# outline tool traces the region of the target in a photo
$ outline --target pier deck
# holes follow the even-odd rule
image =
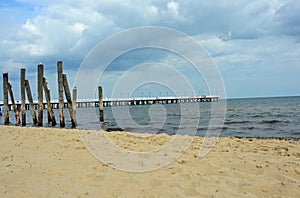
[[[219,101],[219,97],[217,96],[187,96],[185,97],[155,97],[133,98],[104,98],[103,101],[103,106],[105,107],[118,106],[129,106],[139,105],[170,104],[187,103],[210,102],[215,102]],[[95,99],[79,99],[76,103],[77,108],[81,108],[98,107],[99,100]],[[52,100],[51,102],[51,106],[54,110],[59,108],[59,101],[57,100]],[[34,101],[34,106],[36,111],[38,107],[38,101]],[[29,110],[29,105],[28,101],[25,102],[26,110]],[[64,100],[64,108],[68,108],[68,102]],[[11,103],[9,100],[9,110],[13,110],[13,108]],[[16,101],[16,104],[19,108],[21,105],[21,101]],[[47,101],[44,101],[43,104],[44,109],[46,109],[47,105]],[[0,101],[0,107],[4,106],[3,105],[3,101]]]

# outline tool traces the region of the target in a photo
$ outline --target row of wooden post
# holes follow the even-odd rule
[[[21,69],[21,103],[22,121],[22,125],[25,126],[26,124],[26,120],[25,101],[25,87],[26,87],[28,99],[30,102],[30,109],[32,113],[32,116],[34,124],[38,123],[37,122],[36,115],[34,109],[32,97],[29,82],[28,80],[25,80],[25,69]],[[6,125],[9,124],[9,118],[8,99],[8,93],[9,93],[13,107],[14,111],[16,115],[16,124],[19,124],[20,121],[18,120],[20,115],[19,116],[19,111],[16,106],[12,89],[12,87],[8,80],[8,73],[4,73],[3,76],[3,86],[4,106],[4,122]]]
[[[26,118],[25,93],[26,91],[34,125],[43,126],[43,93],[45,93],[46,103],[47,101],[48,119],[48,124],[56,125],[55,115],[51,107],[50,90],[48,87],[46,78],[44,76],[44,67],[41,63],[38,66],[37,88],[38,90],[38,119],[37,119],[30,87],[29,81],[25,79],[26,69],[22,68],[20,73],[20,77],[21,109],[22,121],[21,119],[22,126],[26,126]],[[76,127],[76,107],[77,91],[76,86],[73,90],[73,99],[71,95],[66,74],[63,74],[62,61],[57,61],[58,83],[59,106],[60,110],[60,127],[65,127],[64,110],[64,98],[63,94],[64,92],[67,101],[72,125],[72,127]],[[12,87],[8,80],[8,73],[3,73],[3,86],[4,108],[4,124],[8,125],[9,123],[8,94],[9,93],[15,114],[16,114],[16,120],[20,113],[15,103]]]

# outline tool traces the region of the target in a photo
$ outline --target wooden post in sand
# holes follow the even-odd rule
[[[44,66],[41,64],[39,64],[38,67],[38,78],[37,82],[38,86],[38,126],[43,126],[43,84],[44,70]]]
[[[25,75],[26,69],[24,68],[22,68],[20,72],[20,85],[21,101],[21,106],[22,122],[22,126],[26,126],[26,114],[25,97]]]
[[[51,104],[50,91],[47,85],[47,82],[45,78],[43,78],[43,85],[46,99],[47,103],[48,119],[48,123],[49,125],[51,121],[53,127],[54,125],[55,127],[56,123],[55,116],[51,106]]]
[[[77,125],[76,116],[77,102],[77,90],[76,85],[73,89],[72,98],[73,96],[72,101],[73,106],[72,109],[73,107],[73,111],[75,122],[76,126]]]
[[[50,94],[50,89],[49,91],[48,87],[45,88],[45,83],[46,85],[47,86],[46,81],[45,77],[44,79],[44,83],[43,85],[46,101],[47,105],[46,103],[47,112],[48,124],[49,126],[51,122],[52,123],[51,115],[50,114],[49,105],[51,105]],[[49,93],[49,98],[48,96]]]
[[[8,73],[3,73],[3,89],[4,105],[4,110],[3,108],[4,116],[4,124],[7,125],[9,124],[9,114],[8,99]]]
[[[19,110],[16,105],[14,99],[14,97],[11,84],[9,82],[8,84],[8,90],[10,94],[11,100],[15,114],[16,127],[17,126],[19,126],[20,122],[20,114]]]
[[[103,122],[104,121],[103,106],[103,99],[102,86],[98,86],[98,90],[99,104],[99,110],[100,122]]]
[[[59,101],[60,117],[60,127],[65,127],[64,114],[64,106],[63,89],[63,76],[62,61],[58,61],[57,64],[58,81],[58,91]]]
[[[30,110],[31,112],[34,125],[38,124],[37,123],[37,120],[36,113],[34,108],[33,99],[32,97],[30,85],[28,80],[25,80],[25,85],[27,96],[29,102]]]
[[[73,107],[72,102],[70,91],[68,84],[68,82],[66,74],[63,74],[63,84],[65,93],[65,97],[66,97],[68,103],[68,107],[70,115],[72,126],[74,129],[76,126],[76,121],[74,117]]]

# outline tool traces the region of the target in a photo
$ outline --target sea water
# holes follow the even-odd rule
[[[228,137],[260,137],[267,138],[271,137],[282,138],[300,138],[300,97],[274,97],[270,98],[229,99],[214,103],[193,103],[177,104],[155,105],[126,106],[110,107],[104,107],[105,122],[100,124],[99,119],[99,108],[77,108],[77,128],[82,130],[91,129],[97,130],[101,128],[111,131],[118,130],[122,130],[140,133],[166,133],[171,135],[176,134],[184,134],[202,136],[206,136],[208,128],[221,130],[219,136]],[[222,118],[222,111],[217,110],[220,104],[220,110],[226,101],[225,116],[222,125],[213,126],[211,120],[218,117]],[[70,117],[67,109],[65,109],[66,128],[71,128]],[[31,112],[27,110],[27,126],[32,126]],[[59,128],[59,110],[53,110],[56,116],[57,126]],[[10,119],[12,126],[15,122],[13,112],[10,112]],[[44,114],[44,126],[47,126],[47,113],[45,109]],[[212,105],[216,105],[217,109],[212,112]],[[0,124],[3,124],[3,116],[0,120]]]

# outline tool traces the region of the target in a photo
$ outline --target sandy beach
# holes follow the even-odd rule
[[[300,141],[290,140],[243,138],[220,138],[209,153],[203,157],[197,156],[204,139],[199,137],[169,136],[164,134],[156,135],[139,135],[125,132],[81,131],[68,129],[4,126],[0,126],[0,164],[1,168],[0,175],[0,197],[300,197]],[[154,150],[169,142],[175,137],[177,142],[188,139],[192,141],[187,149],[180,157],[161,167],[154,170],[141,172],[131,172],[117,169],[113,164],[107,164],[100,161],[88,150],[81,138],[91,134],[101,134],[123,150],[146,153]],[[102,148],[106,153],[114,157],[115,151],[109,150],[101,143],[98,148]]]

